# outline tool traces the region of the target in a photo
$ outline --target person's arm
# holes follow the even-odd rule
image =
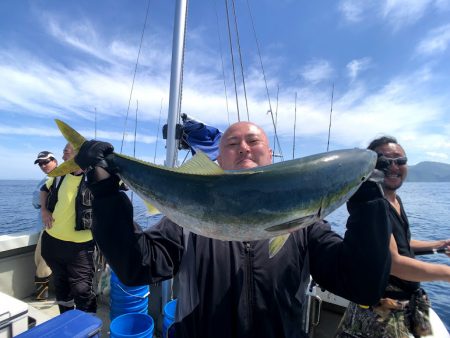
[[[434,281],[438,280],[443,281],[450,282],[450,266],[439,264],[429,263],[405,256],[399,254],[396,242],[394,236],[391,236],[390,245],[390,250],[392,259],[391,274],[402,279],[415,282]]]
[[[38,184],[33,192],[32,201],[32,205],[33,205],[35,209],[39,209],[41,207],[40,196],[41,187],[44,185],[47,179],[45,178],[38,183]]]
[[[447,249],[448,253],[447,254],[450,258],[450,239],[444,240],[431,241],[427,241],[417,240],[411,239],[410,244],[411,248],[416,252],[424,251],[443,248]]]
[[[95,240],[113,270],[118,276],[122,282],[128,285],[139,285],[155,283],[172,277],[177,273],[184,251],[184,238],[182,228],[166,219],[158,224],[143,232],[137,224],[133,222],[133,206],[125,193],[119,191],[119,178],[113,174],[114,170],[106,160],[107,156],[112,153],[113,147],[109,143],[94,141],[86,141],[81,147],[75,158],[76,163],[83,169],[88,169],[87,175],[91,190],[94,196],[93,205],[94,224],[92,230]]]
[[[389,249],[389,244],[391,233],[391,228],[388,218],[388,203],[383,197],[380,191],[376,189],[369,182],[362,186],[347,204],[349,215],[347,222],[347,230],[343,240],[336,234],[324,225],[314,226],[309,230],[309,256],[311,263],[311,273],[315,281],[321,286],[330,291],[356,303],[367,305],[375,304],[384,294],[390,272],[391,263]]]
[[[47,208],[47,200],[49,192],[46,186],[44,185],[41,189],[40,194],[41,214],[42,222],[45,227],[49,229],[53,226],[54,218],[53,220],[52,214]]]

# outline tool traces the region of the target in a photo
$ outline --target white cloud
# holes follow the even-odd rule
[[[365,11],[369,3],[368,1],[341,0],[338,5],[338,9],[343,15],[346,20],[350,22],[358,22],[362,20],[365,13]]]
[[[333,73],[333,69],[329,62],[325,60],[313,60],[301,69],[300,74],[303,79],[310,83],[316,84],[320,82],[325,80],[330,79]]]
[[[350,77],[351,81],[353,81],[357,78],[360,73],[361,72],[367,69],[371,66],[371,59],[368,57],[364,57],[364,58],[352,60],[346,66],[348,73],[349,78]]]
[[[428,55],[441,53],[446,51],[450,45],[450,24],[447,24],[434,29],[430,31],[427,35],[419,44],[416,49],[417,53],[422,54]]]

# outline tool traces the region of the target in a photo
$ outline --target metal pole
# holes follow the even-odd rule
[[[181,95],[182,65],[183,59],[185,30],[186,24],[187,0],[177,0],[176,5],[173,37],[171,72],[169,107],[167,125],[166,161],[165,166],[174,167],[176,163],[176,149],[175,130],[180,107]]]
[[[179,112],[181,100],[181,91],[182,69],[184,46],[185,29],[186,25],[187,0],[177,0],[176,3],[174,24],[172,53],[171,74],[170,88],[169,107],[167,123],[166,161],[165,165],[169,167],[174,167],[176,163],[176,155],[177,151],[176,146],[175,134],[177,119]],[[161,298],[162,297],[161,312],[162,314],[165,305],[171,297],[172,293],[172,280],[162,282]]]

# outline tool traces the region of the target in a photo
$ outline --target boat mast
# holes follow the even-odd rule
[[[175,136],[177,119],[179,115],[181,106],[181,94],[182,72],[184,51],[187,5],[187,0],[176,0],[172,53],[171,72],[169,107],[167,125],[166,161],[165,165],[169,167],[174,167],[176,164],[176,158],[177,148]]]
[[[181,91],[182,77],[186,22],[187,4],[187,0],[177,0],[176,4],[174,22],[172,53],[170,91],[167,124],[166,160],[165,165],[169,167],[175,167],[177,158],[176,129],[177,120],[180,112],[181,104]],[[161,298],[162,296],[161,312],[163,312],[164,305],[171,299],[172,293],[172,280],[162,282]]]

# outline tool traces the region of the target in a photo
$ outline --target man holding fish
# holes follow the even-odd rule
[[[79,135],[72,140],[81,148],[74,162],[87,171],[95,197],[93,208],[97,217],[93,231],[96,241],[114,271],[125,284],[132,285],[152,284],[177,276],[179,281],[178,301],[175,321],[170,332],[170,337],[221,337],[225,338],[250,337],[307,337],[301,327],[301,318],[305,302],[305,291],[311,275],[318,284],[330,291],[358,303],[371,305],[377,302],[384,291],[390,271],[389,241],[391,232],[387,211],[388,206],[376,182],[365,181],[347,204],[350,214],[344,239],[332,231],[328,223],[321,220],[329,203],[325,192],[318,198],[311,189],[312,198],[302,197],[310,204],[318,205],[317,210],[307,218],[302,213],[298,220],[286,220],[267,228],[266,234],[255,228],[253,240],[245,224],[254,222],[251,216],[254,209],[270,209],[275,204],[281,211],[289,201],[299,198],[294,191],[272,202],[269,197],[296,184],[287,171],[284,181],[270,173],[284,167],[280,162],[272,166],[272,154],[267,136],[261,128],[250,122],[239,122],[230,126],[222,136],[217,170],[208,163],[194,159],[192,163],[181,167],[172,180],[182,177],[187,181],[174,181],[181,196],[195,184],[188,179],[206,180],[205,187],[214,187],[214,201],[200,200],[204,191],[197,191],[199,218],[198,227],[188,227],[194,220],[187,221],[177,213],[188,216],[188,205],[178,204],[172,207],[158,197],[151,198],[165,215],[183,223],[183,228],[165,216],[158,224],[143,232],[134,222],[132,206],[127,196],[118,189],[119,176],[128,184],[138,172],[126,172],[122,163],[125,157],[114,153],[110,143],[85,140]],[[204,207],[220,209],[222,203],[226,203],[230,216],[230,228],[217,232],[215,226],[222,220],[216,215],[208,215],[211,219],[208,223],[203,220],[208,211]],[[334,179],[334,173],[344,179],[338,167],[325,173],[329,176],[315,177],[318,186],[324,181]],[[326,156],[322,163],[315,157],[317,171],[340,154]],[[354,186],[345,190],[353,193],[366,178],[363,174]],[[264,176],[263,181],[247,189],[248,181]],[[233,208],[239,209],[242,224],[237,223]],[[253,203],[252,196],[263,191],[259,203]],[[371,152],[362,154],[374,164],[376,159]],[[213,184],[226,179],[235,182],[222,186]],[[271,234],[278,239],[270,252]],[[227,190],[232,190],[234,199],[226,197]],[[332,197],[341,203],[341,195]],[[200,174],[205,165],[207,174]],[[140,190],[139,185],[135,184],[133,189]],[[203,224],[210,227],[203,232]],[[348,152],[358,157],[359,152]],[[230,238],[241,240],[222,240]]]

